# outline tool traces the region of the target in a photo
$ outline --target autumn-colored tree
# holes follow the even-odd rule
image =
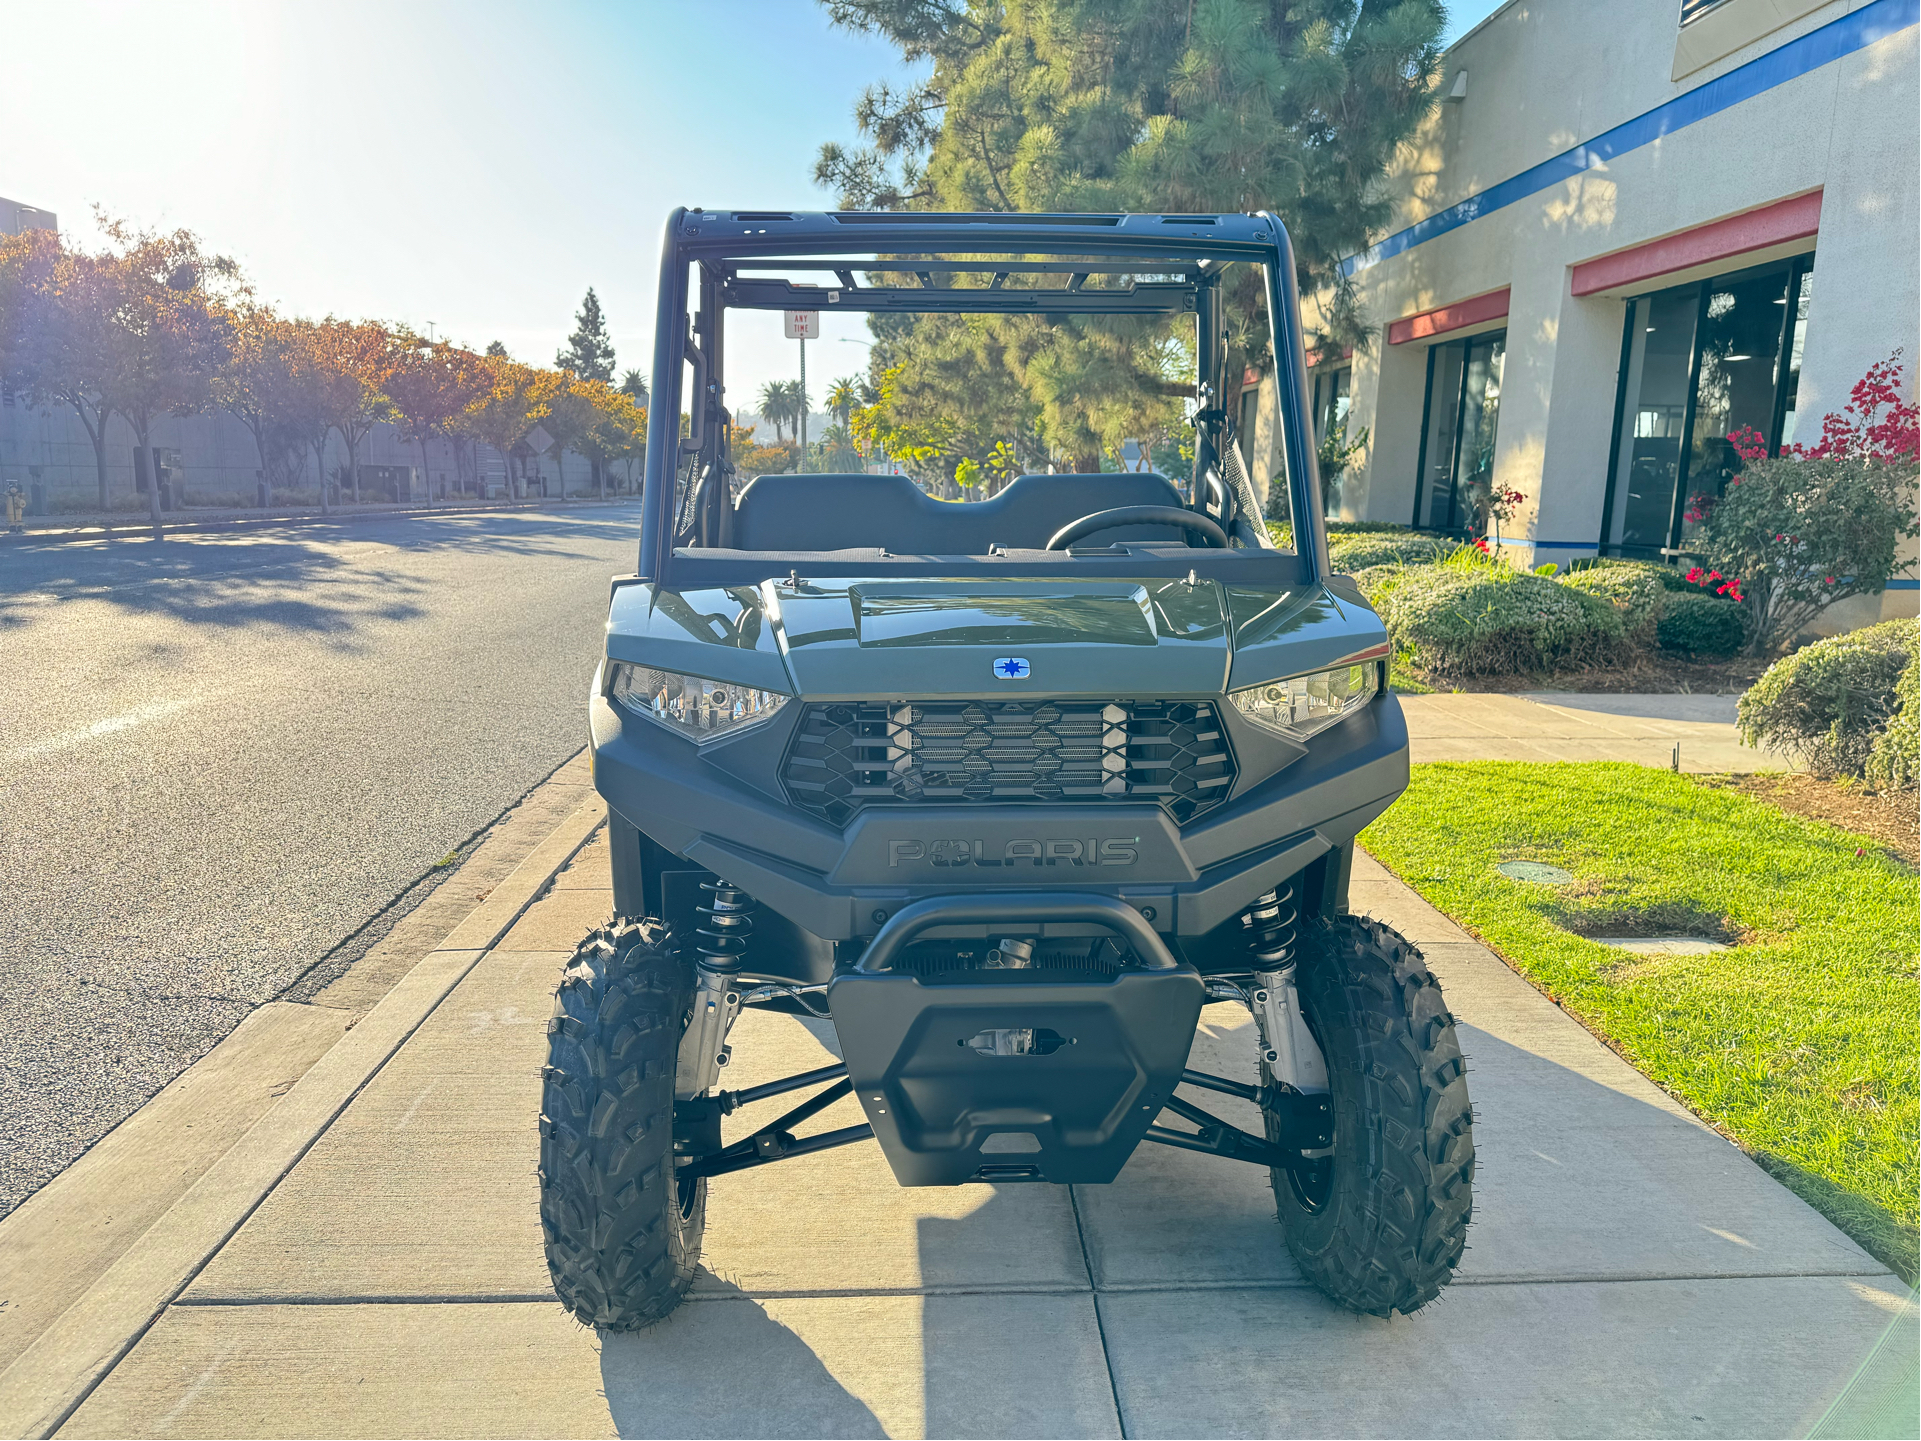
[[[68,248],[57,231],[33,229],[16,236],[0,237],[0,381],[39,404],[65,404],[76,412],[88,434],[95,455],[100,509],[108,510],[107,429],[116,411],[106,398],[115,355],[111,340],[111,318],[116,308],[113,268],[100,259]]]
[[[102,405],[119,412],[134,429],[137,466],[148,471],[149,512],[155,540],[163,536],[158,478],[150,469],[152,424],[165,414],[196,414],[213,402],[213,379],[224,363],[230,342],[232,309],[244,295],[237,265],[229,258],[205,254],[197,237],[184,229],[167,234],[135,229],[121,221],[103,218],[100,223],[110,243],[99,259],[107,275],[102,289],[112,304],[102,336],[109,357],[100,394]]]
[[[494,377],[481,357],[445,341],[431,341],[403,329],[393,337],[392,362],[386,381],[386,395],[405,439],[415,442],[420,452],[422,480],[430,500],[434,494],[428,469],[427,444],[430,438],[456,442],[461,421],[474,404],[491,392]]]
[[[542,377],[553,375],[508,359],[491,355],[480,358],[485,380],[475,400],[457,422],[461,431],[499,451],[508,468],[508,486],[511,495],[520,494],[513,471],[513,453],[529,432],[546,417],[546,401],[542,392],[549,387]]]
[[[590,461],[598,495],[605,500],[607,492],[607,466],[611,461],[631,455],[644,448],[645,412],[628,395],[601,382],[583,379],[574,381],[573,390],[586,404],[588,415],[587,424],[573,437],[572,446]]]
[[[297,394],[290,347],[294,342],[289,324],[267,307],[244,301],[230,317],[230,340],[226,360],[213,379],[213,402],[245,424],[255,440],[263,479],[269,484],[290,474],[289,458],[297,458],[305,443],[301,420],[304,398]]]
[[[323,390],[334,429],[340,434],[347,450],[347,476],[355,504],[361,500],[357,447],[377,423],[394,419],[394,410],[385,390],[398,359],[394,335],[377,323],[340,321],[330,316],[317,327],[314,339],[319,348],[317,359],[327,380]]]

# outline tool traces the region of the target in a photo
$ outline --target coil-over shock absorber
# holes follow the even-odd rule
[[[730,1051],[725,1038],[741,1008],[741,993],[737,981],[753,929],[754,897],[723,879],[702,882],[703,902],[696,910],[702,921],[695,931],[696,979],[692,1012],[678,1051],[675,1090],[677,1100],[701,1096],[717,1083],[719,1071],[729,1063]]]
[[[1271,1078],[1306,1094],[1329,1090],[1324,1059],[1302,1017],[1296,983],[1297,911],[1293,886],[1283,885],[1258,896],[1241,916],[1253,962],[1255,988],[1250,999],[1261,1038],[1263,1065]]]

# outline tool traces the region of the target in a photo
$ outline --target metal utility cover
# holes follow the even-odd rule
[[[1499,873],[1512,880],[1542,885],[1563,885],[1571,883],[1575,878],[1569,871],[1546,863],[1533,861],[1510,861],[1501,863],[1496,868]]]

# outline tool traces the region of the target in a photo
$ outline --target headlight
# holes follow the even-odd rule
[[[1379,690],[1381,663],[1372,660],[1277,681],[1230,692],[1230,700],[1243,714],[1262,726],[1297,739],[1305,739],[1368,703]]]
[[[785,694],[701,678],[623,662],[609,661],[606,694],[630,712],[650,718],[678,734],[697,741],[715,739],[767,720],[791,698]]]

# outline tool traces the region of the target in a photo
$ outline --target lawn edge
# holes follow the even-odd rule
[[[1907,1243],[1904,1250],[1887,1246],[1885,1234],[1852,1224],[1847,1210],[1827,1203],[1829,1189],[1852,1195],[1826,1180],[1817,1186],[1802,1180],[1801,1168],[1754,1147],[1650,1073],[1623,1044],[1517,964],[1464,917],[1447,908],[1362,841],[1371,858],[1398,881],[1497,957],[1507,968],[1710,1130],[1721,1136],[1767,1176],[1781,1184],[1913,1288],[1920,1270],[1921,1227],[1908,1227],[1889,1215],[1888,1226]],[[1819,825],[1843,835],[1871,841],[1830,824],[1781,812],[1786,817],[1808,826]],[[1878,1204],[1862,1196],[1861,1201],[1886,1216]],[[1431,762],[1435,765],[1475,764],[1471,762]],[[1537,764],[1532,762],[1502,762],[1506,764]]]

